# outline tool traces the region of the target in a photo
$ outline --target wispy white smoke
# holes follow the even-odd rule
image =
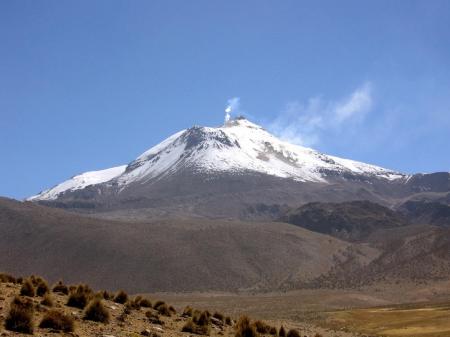
[[[353,123],[361,121],[364,117],[372,108],[371,84],[367,82],[350,94],[347,98],[336,101],[327,101],[319,97],[310,98],[305,104],[297,101],[288,103],[282,113],[269,125],[269,129],[283,140],[300,145],[309,146],[319,143],[321,137],[326,130],[338,130]]]
[[[234,97],[227,100],[227,106],[225,109],[225,123],[226,123],[230,120],[231,116],[231,113],[239,113],[240,107],[240,98],[238,97]]]

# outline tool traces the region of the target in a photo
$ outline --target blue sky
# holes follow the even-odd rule
[[[224,108],[230,98],[239,97],[240,112],[286,139],[312,147],[326,153],[363,161],[406,172],[450,171],[450,1],[444,1],[155,1],[59,1],[0,1],[0,195],[18,198],[29,196],[79,173],[124,164],[176,131],[195,125],[220,125],[224,117]]]

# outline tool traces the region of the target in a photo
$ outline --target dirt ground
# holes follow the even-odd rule
[[[149,310],[156,313],[153,309],[145,308],[133,310],[126,317],[125,321],[120,321],[119,316],[123,313],[124,306],[110,301],[102,300],[111,315],[110,323],[105,324],[83,320],[83,310],[66,306],[68,296],[52,293],[55,309],[73,317],[75,321],[75,330],[71,333],[63,333],[39,328],[38,325],[48,308],[39,304],[42,298],[38,297],[32,298],[36,308],[33,319],[34,327],[34,336],[46,336],[113,337],[134,337],[146,335],[154,337],[180,337],[195,336],[190,333],[181,332],[183,326],[188,319],[180,315],[181,303],[177,305],[178,313],[168,317],[160,315],[162,324],[154,324],[146,317],[145,312]],[[356,334],[343,331],[335,332],[329,328],[321,328],[310,324],[298,322],[288,319],[271,319],[266,322],[278,328],[282,325],[287,329],[295,328],[299,330],[302,336],[313,337],[317,333],[325,337],[352,337]],[[25,335],[5,330],[4,322],[8,312],[10,302],[20,291],[20,285],[9,283],[0,283],[0,336],[23,336]],[[210,324],[210,336],[214,337],[235,335],[234,327],[224,324]],[[235,321],[238,317],[235,310],[221,312],[226,315],[230,315]],[[201,309],[196,303],[192,303],[191,307]],[[151,297],[153,301],[159,298]]]

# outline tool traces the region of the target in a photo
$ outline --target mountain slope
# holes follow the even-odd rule
[[[0,266],[3,271],[18,274],[40,274],[54,281],[62,277],[70,283],[85,281],[95,286],[111,289],[123,288],[133,292],[216,290],[258,290],[277,289],[289,279],[302,284],[330,271],[334,264],[335,257],[346,258],[341,254],[353,244],[283,223],[225,221],[198,219],[169,219],[162,221],[128,223],[91,218],[27,202],[23,203],[0,198]],[[352,256],[357,260],[377,256],[378,250],[360,246],[360,251]]]
[[[267,210],[280,210],[311,202],[341,202],[357,200],[366,200],[390,207],[395,207],[416,196],[441,197],[450,191],[450,174],[446,172],[427,174],[406,175],[372,165],[326,155],[311,149],[283,142],[260,127],[243,118],[237,118],[227,122],[224,126],[215,128],[198,126],[178,132],[144,153],[127,165],[108,170],[83,174],[29,199],[49,206],[71,209],[81,212],[87,212],[106,218],[144,221],[149,218],[199,216],[210,218],[232,218],[244,220],[272,220],[277,218],[281,213]]]
[[[282,221],[296,225],[314,231],[331,235],[338,238],[351,241],[367,241],[371,235],[378,231],[405,226],[409,224],[406,218],[402,214],[377,204],[366,201],[351,201],[353,202],[333,203],[310,203],[289,211],[281,218]]]
[[[178,132],[144,153],[126,167],[121,167],[95,172],[89,172],[75,177],[68,181],[29,199],[30,200],[50,200],[55,199],[66,191],[72,191],[84,188],[89,185],[93,185],[109,182],[110,186],[117,185],[120,191],[135,183],[141,184],[169,176],[184,170],[188,170],[194,173],[213,175],[219,173],[223,173],[239,175],[248,173],[261,174],[305,182],[327,182],[327,176],[351,174],[382,178],[390,180],[400,178],[405,175],[375,166],[332,156],[325,155],[311,149],[287,143],[278,139],[259,126],[243,118],[229,121],[225,126],[219,128],[201,127],[195,127]]]

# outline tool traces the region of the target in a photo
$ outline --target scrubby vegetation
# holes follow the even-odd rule
[[[47,293],[43,298],[41,302],[40,303],[45,306],[49,307],[53,307],[54,303],[52,298],[50,294]]]
[[[56,293],[60,293],[66,295],[70,294],[69,293],[69,289],[66,285],[65,286],[61,280],[53,287],[52,291]]]
[[[140,330],[132,334],[156,337],[161,337],[175,328],[179,331],[200,335],[228,335],[232,325],[236,337],[242,337],[277,336],[278,329],[260,320],[252,321],[246,316],[242,316],[235,325],[232,318],[216,311],[212,314],[207,310],[196,310],[187,305],[182,312],[178,314],[174,307],[163,301],[156,301],[153,306],[150,300],[142,296],[130,297],[123,291],[117,292],[115,296],[106,291],[95,292],[86,284],[73,285],[67,286],[61,280],[51,288],[51,293],[46,281],[38,276],[31,276],[24,279],[5,274],[0,274],[0,283],[8,283],[0,286],[0,295],[6,293],[11,294],[10,288],[15,290],[11,293],[16,296],[9,305],[0,306],[5,308],[5,313],[3,321],[5,329],[22,334],[32,334],[37,331],[40,336],[50,333],[72,333],[83,337],[87,331],[74,331],[80,329],[92,329],[98,335],[102,335],[103,331],[123,331],[137,324]],[[287,334],[282,326],[279,331],[279,337],[300,337],[297,330],[290,330]],[[148,324],[149,329],[142,329],[143,324]],[[4,296],[0,296],[0,304],[5,300]],[[107,328],[100,328],[104,324],[109,324]],[[80,327],[74,324],[77,320]]]
[[[67,305],[73,307],[81,309],[84,309],[87,304],[92,297],[93,293],[89,286],[85,285],[78,285],[76,288],[71,290],[70,293],[67,303]]]
[[[287,337],[301,337],[300,332],[299,334],[298,330],[294,329],[290,329],[287,334]]]
[[[201,312],[197,311],[194,311],[192,317],[185,324],[182,328],[182,332],[188,332],[201,335],[209,335],[210,331],[210,316],[209,312],[205,311]]]
[[[255,326],[250,323],[250,321],[249,317],[245,315],[240,317],[237,323],[235,328],[236,330],[235,337],[255,337],[258,335]]]
[[[128,298],[128,297],[127,293],[122,290],[120,290],[116,295],[114,298],[114,302],[121,304],[125,304],[127,302]]]
[[[8,330],[21,333],[28,334],[33,334],[33,316],[34,310],[32,302],[25,299],[19,297],[15,297],[11,303],[9,311],[5,321],[5,328]]]
[[[33,284],[31,280],[30,279],[26,279],[23,283],[21,288],[20,291],[20,295],[23,296],[34,297],[35,295],[35,289]]]
[[[60,312],[56,310],[49,310],[44,316],[39,326],[41,328],[51,329],[52,330],[66,332],[72,332],[74,329],[74,321],[71,317]]]
[[[110,315],[107,309],[105,308],[100,299],[96,298],[89,303],[84,313],[83,319],[88,320],[104,323],[108,323],[110,319]]]

